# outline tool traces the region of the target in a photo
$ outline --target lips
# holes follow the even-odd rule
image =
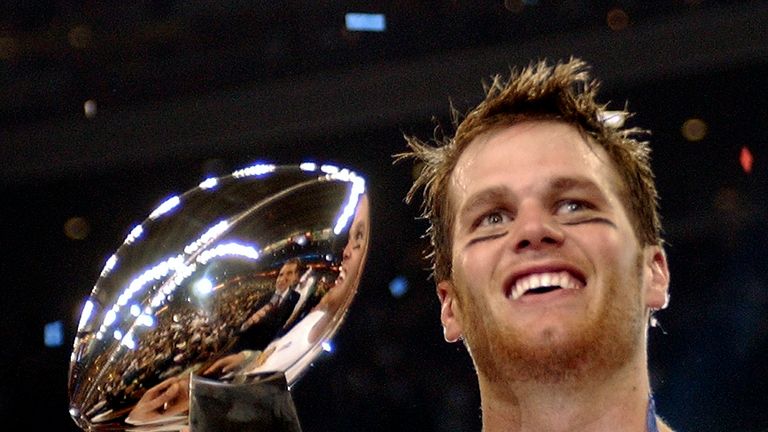
[[[545,293],[557,289],[563,289],[572,290],[584,288],[586,284],[583,277],[575,270],[563,268],[550,268],[548,269],[533,269],[518,273],[511,278],[511,282],[505,285],[505,293],[508,298],[514,301],[527,294]]]

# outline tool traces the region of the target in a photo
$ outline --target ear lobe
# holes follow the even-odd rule
[[[670,275],[666,255],[661,246],[647,246],[644,251],[644,261],[646,306],[653,310],[659,310],[667,307],[669,299],[668,291],[670,280]]]
[[[443,327],[444,337],[447,342],[455,342],[461,339],[462,335],[462,327],[459,319],[460,315],[458,304],[455,295],[455,288],[451,281],[442,281],[437,284],[437,292],[441,305],[441,314],[440,316]]]

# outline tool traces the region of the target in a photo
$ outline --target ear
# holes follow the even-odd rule
[[[437,292],[441,305],[441,314],[440,316],[443,327],[444,337],[447,342],[455,342],[461,339],[462,335],[462,328],[460,320],[461,315],[455,293],[455,287],[451,281],[442,281],[437,284]]]
[[[670,276],[666,254],[661,246],[654,245],[652,246],[646,246],[644,250],[644,285],[646,302],[646,306],[652,310],[658,310],[666,308],[669,300],[668,291],[670,280]]]

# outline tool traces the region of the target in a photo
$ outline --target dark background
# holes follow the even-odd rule
[[[336,340],[335,353],[319,361],[292,390],[305,431],[478,430],[480,414],[475,378],[464,348],[442,342],[436,298],[421,257],[425,245],[417,207],[402,203],[412,175],[409,164],[392,165],[392,155],[404,149],[403,133],[429,139],[438,122],[450,133],[449,102],[463,111],[482,98],[481,80],[536,59],[578,56],[594,64],[594,74],[604,81],[602,100],[638,113],[629,124],[650,129],[672,275],[670,308],[659,315],[663,329],[651,329],[650,363],[659,412],[680,431],[752,431],[768,429],[768,291],[766,241],[768,85],[768,2],[764,1],[410,1],[159,1],[8,1],[0,4],[0,221],[2,301],[0,308],[0,419],[18,419],[43,430],[77,430],[69,417],[66,382],[70,350],[81,308],[103,265],[133,225],[170,194],[183,192],[213,173],[223,175],[256,161],[296,163],[306,160],[332,162],[353,168],[367,177],[372,200],[373,242],[360,291]],[[346,12],[385,13],[385,32],[356,32],[345,29]],[[43,342],[43,326],[59,319],[64,325],[64,345],[47,348]],[[388,284],[399,275],[408,279],[408,291],[393,296]],[[83,109],[87,100],[96,103],[96,113]],[[751,154],[751,167],[739,158]]]

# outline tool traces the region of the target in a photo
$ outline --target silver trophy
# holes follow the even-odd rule
[[[289,166],[258,164],[236,171],[226,177],[210,178],[185,193],[169,198],[130,232],[124,242],[107,261],[83,309],[73,347],[69,375],[70,415],[82,430],[190,431],[300,431],[300,426],[289,390],[329,345],[357,292],[369,245],[369,205],[364,179],[346,168],[306,163]]]

